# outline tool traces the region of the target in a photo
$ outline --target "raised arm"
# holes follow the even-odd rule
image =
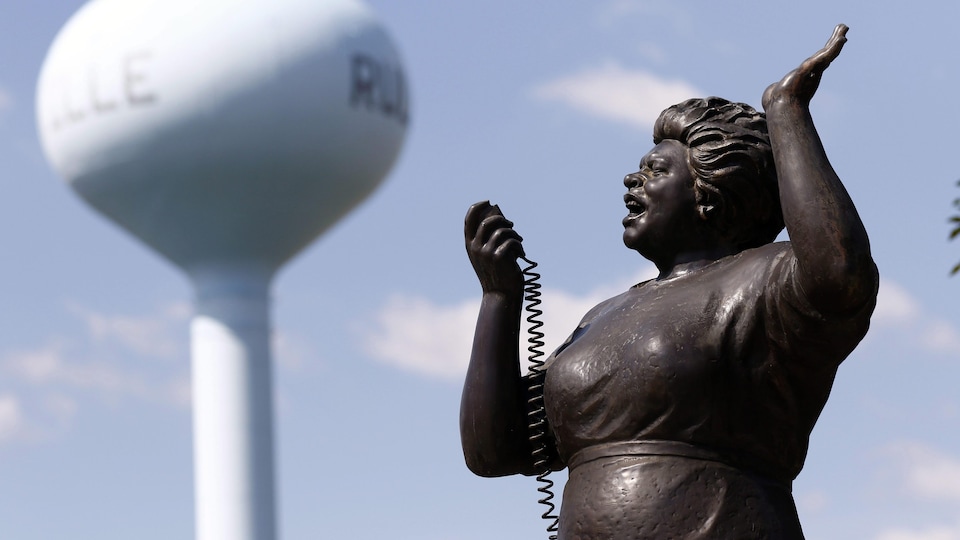
[[[826,45],[780,81],[769,86],[762,97],[779,180],[781,202],[787,230],[797,259],[800,283],[808,299],[814,307],[824,314],[845,314],[859,309],[875,296],[878,277],[870,252],[868,237],[854,205],[827,157],[809,111],[809,104],[819,85],[823,72],[839,54],[846,40],[847,27],[841,24],[837,26]]]
[[[519,473],[532,474],[533,463],[527,438],[526,389],[520,371],[518,354],[523,281],[516,259],[523,254],[521,238],[512,228],[513,224],[505,218],[498,207],[481,201],[470,208],[465,218],[465,238],[468,255],[480,282],[483,292],[471,357],[462,394],[460,417],[461,440],[466,462],[471,471],[482,476],[500,476]]]

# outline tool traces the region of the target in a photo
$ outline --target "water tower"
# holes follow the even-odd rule
[[[408,96],[399,58],[387,34],[370,9],[358,0],[94,0],[79,9],[54,40],[40,74],[37,93],[37,121],[45,153],[55,169],[84,200],[185,271],[195,289],[195,314],[191,324],[195,471],[196,533],[198,540],[273,540],[275,531],[269,307],[269,284],[278,268],[363,200],[381,182],[398,155],[408,123]]]

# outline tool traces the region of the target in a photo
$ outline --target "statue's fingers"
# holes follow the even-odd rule
[[[496,253],[500,252],[503,245],[511,241],[522,242],[522,238],[514,229],[507,227],[503,227],[493,231],[486,243],[486,245]]]
[[[494,255],[494,259],[501,260],[507,258],[514,260],[519,257],[524,256],[524,251],[522,245],[522,240],[512,229],[515,237],[507,238],[497,245]]]
[[[494,214],[488,214],[480,224],[473,240],[480,245],[485,245],[491,242],[496,234],[501,230],[508,230],[512,231],[513,223],[498,212]],[[496,211],[494,206],[491,212]]]
[[[491,206],[489,201],[481,201],[472,205],[468,210],[465,218],[464,229],[465,237],[470,239],[474,238],[481,222],[487,215]]]
[[[503,216],[496,205],[487,208],[479,224],[475,230],[473,238],[482,244],[486,243],[493,231],[502,227],[512,227],[513,223]]]
[[[849,29],[847,25],[841,23],[836,26],[831,37],[828,41],[828,46],[835,43],[842,47],[846,40],[846,34]]]
[[[835,59],[840,53],[847,40],[846,35],[849,28],[843,24],[838,24],[835,28],[833,33],[825,46],[823,50],[824,54],[827,59],[828,63]]]
[[[822,73],[829,66],[832,61],[838,57],[843,47],[847,40],[846,35],[848,28],[845,24],[838,24],[825,46],[805,61],[801,66],[801,71],[808,73]]]

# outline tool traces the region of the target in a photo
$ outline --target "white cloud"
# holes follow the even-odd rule
[[[452,306],[440,306],[422,298],[403,296],[392,296],[376,317],[376,330],[364,337],[366,351],[377,359],[405,369],[436,377],[450,378],[460,376],[466,369],[474,325],[479,307],[479,300],[468,300]]]
[[[899,340],[907,341],[928,352],[939,354],[960,355],[960,331],[951,323],[926,313],[919,302],[904,288],[898,284],[887,279],[882,279],[879,292],[877,306],[872,319],[873,328],[883,328],[885,334],[894,333]]]
[[[65,307],[80,323],[74,335],[52,336],[45,344],[13,350],[0,351],[0,382],[22,391],[23,399],[14,403],[0,393],[0,445],[5,441],[4,435],[16,425],[19,431],[45,439],[75,417],[80,411],[96,402],[122,406],[134,402],[188,408],[192,400],[188,349],[189,335],[188,321],[193,309],[185,302],[177,302],[145,314],[108,314],[69,302]],[[308,343],[282,332],[273,331],[272,346],[278,366],[296,370],[307,358],[316,357]]]
[[[921,338],[921,343],[929,350],[948,353],[960,354],[960,334],[953,325],[945,321],[940,320],[938,321],[932,321],[925,330]]]
[[[185,362],[171,373],[157,374],[139,368],[135,358],[127,358],[114,362],[86,358],[82,352],[55,351],[48,346],[35,351],[19,351],[7,354],[0,363],[0,367],[6,373],[43,390],[52,389],[67,393],[112,401],[132,398],[140,401],[186,407],[190,402],[189,365]],[[61,399],[47,402],[47,408],[61,417],[69,417],[78,407],[77,400],[68,398],[61,394]]]
[[[186,321],[191,311],[187,303],[176,303],[163,308],[160,313],[145,316],[107,315],[73,304],[68,304],[68,309],[82,319],[86,325],[90,335],[95,341],[104,344],[112,343],[137,354],[156,357],[172,357],[182,350],[183,335],[175,336],[173,326]]]
[[[0,443],[15,438],[19,433],[23,427],[23,423],[19,401],[15,396],[8,394],[0,395]]]
[[[902,287],[896,283],[882,278],[876,307],[872,319],[875,324],[893,324],[913,322],[921,316],[920,304]]]
[[[373,330],[364,330],[361,336],[363,349],[376,359],[403,369],[438,378],[457,379],[462,377],[468,365],[474,330],[480,304],[479,298],[468,300],[452,305],[438,305],[424,298],[397,295],[391,298],[374,317]],[[543,331],[546,335],[544,352],[548,353],[554,350],[576,326],[585,313],[602,300],[622,291],[632,284],[652,276],[655,270],[650,266],[638,277],[610,287],[601,288],[584,295],[577,295],[547,288],[542,289]],[[526,337],[520,345],[522,358],[526,358]]]
[[[667,80],[642,70],[628,70],[613,62],[609,62],[598,68],[590,69],[545,83],[533,89],[534,96],[540,99],[561,102],[582,112],[604,119],[627,123],[648,131],[662,110],[671,105],[689,98],[701,96],[702,92],[687,82],[679,80]]]
[[[173,374],[164,374],[158,377],[137,369],[137,363],[115,364],[106,361],[85,359],[83,350],[55,345],[48,345],[34,350],[13,351],[0,356],[0,378],[8,385],[20,388],[30,399],[12,402],[9,396],[0,395],[0,444],[16,439],[25,440],[44,440],[55,434],[74,418],[80,409],[96,402],[118,405],[125,405],[135,401],[185,408],[190,405],[190,385],[186,363]]]
[[[150,395],[149,386],[140,376],[125,372],[117,367],[101,361],[84,361],[68,354],[58,345],[48,345],[34,350],[23,350],[10,352],[3,356],[0,366],[5,374],[34,385],[49,387],[54,386],[81,390],[94,391],[103,395],[130,395],[144,397]]]
[[[885,462],[894,469],[899,478],[900,485],[897,491],[922,499],[928,504],[933,503],[948,504],[960,512],[960,458],[950,455],[928,445],[914,441],[902,441],[885,448]],[[874,540],[960,540],[960,522],[956,523],[934,524],[914,529],[901,526],[887,529],[876,536]]]
[[[34,383],[42,383],[58,377],[58,371],[60,364],[61,346],[54,343],[32,350],[23,350],[6,353],[1,365],[5,372]]]
[[[960,504],[960,459],[921,443],[909,441],[899,443],[890,447],[888,451],[897,459],[901,468],[904,486],[910,493],[930,499],[951,501]]]
[[[9,432],[15,420],[19,433],[43,439],[65,425],[82,409],[95,402],[119,405],[135,401],[186,408],[190,402],[189,364],[186,352],[187,324],[190,308],[185,302],[167,306],[147,315],[109,315],[70,303],[65,308],[82,323],[70,338],[66,334],[50,337],[45,344],[13,350],[0,351],[0,381],[21,392],[15,408],[11,401],[0,393],[0,442],[4,441],[3,433]],[[171,361],[157,362],[158,358]]]

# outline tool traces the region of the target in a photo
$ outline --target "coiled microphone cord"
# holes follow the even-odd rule
[[[528,429],[535,469],[539,485],[537,490],[543,496],[537,501],[546,507],[541,517],[550,522],[546,529],[550,533],[549,540],[556,540],[559,522],[559,518],[555,513],[556,507],[553,501],[554,495],[553,490],[554,482],[548,478],[551,452],[544,401],[545,363],[543,359],[544,333],[540,330],[543,325],[541,318],[543,311],[539,309],[541,292],[540,274],[534,271],[538,264],[524,257],[519,257],[528,265],[522,270],[524,278],[524,293],[526,320],[530,326],[528,332],[529,372],[527,376],[528,382]]]

